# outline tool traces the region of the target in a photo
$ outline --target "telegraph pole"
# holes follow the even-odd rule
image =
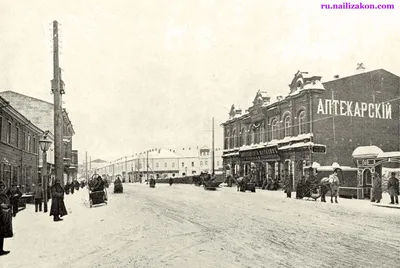
[[[148,174],[149,172],[148,157],[148,151],[147,149],[146,162],[146,171],[147,175],[146,173],[147,181],[149,182]]]
[[[85,178],[87,183],[88,181],[88,163],[87,159],[88,161],[87,156],[87,152],[86,150],[85,159],[85,175],[86,173]]]
[[[62,186],[64,186],[64,181],[63,176],[64,172],[63,153],[63,129],[62,106],[62,94],[64,94],[63,85],[61,78],[61,70],[59,66],[59,49],[58,22],[53,20],[53,70],[52,91],[54,95],[54,127],[55,161],[55,173],[56,179],[59,179]]]
[[[212,173],[216,172],[215,171],[214,158],[214,116],[212,119]]]

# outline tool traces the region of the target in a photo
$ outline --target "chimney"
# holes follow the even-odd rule
[[[338,75],[334,75],[334,78],[337,79],[341,76]]]
[[[283,100],[283,96],[281,95],[279,95],[276,97],[277,101],[282,101]]]

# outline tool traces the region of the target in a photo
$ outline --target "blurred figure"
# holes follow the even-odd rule
[[[41,213],[42,209],[42,205],[44,196],[44,190],[40,182],[39,184],[34,187],[33,196],[34,196],[35,206],[35,212],[38,212],[38,209]]]
[[[371,202],[381,203],[380,202],[380,201],[382,198],[382,180],[377,172],[376,171],[373,175],[372,186],[371,198]]]
[[[51,188],[52,202],[50,212],[50,216],[53,216],[53,220],[56,222],[57,221],[63,221],[60,217],[64,216],[68,214],[64,203],[64,190],[60,183],[60,179],[56,179],[54,184],[53,184]]]
[[[5,191],[6,187],[4,182],[0,180],[0,256],[9,254],[11,252],[9,251],[5,251],[3,247],[4,245],[4,238],[9,238],[13,237],[12,220],[12,206],[9,198]]]
[[[18,187],[16,182],[13,182],[13,183],[10,189],[6,193],[10,200],[12,207],[13,218],[17,216],[15,215],[19,212],[18,211],[19,200],[22,195],[22,193]]]
[[[392,171],[390,179],[388,180],[388,184],[387,186],[391,201],[390,204],[394,204],[395,201],[397,205],[398,204],[399,204],[398,200],[399,190],[399,180],[395,177],[396,173]]]

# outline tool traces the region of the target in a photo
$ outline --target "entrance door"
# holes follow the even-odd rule
[[[363,181],[364,193],[364,197],[369,199],[371,195],[372,179],[372,175],[370,169],[365,169],[363,173]]]

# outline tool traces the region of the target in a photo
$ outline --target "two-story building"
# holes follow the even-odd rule
[[[42,130],[50,132],[48,136],[53,142],[47,154],[48,173],[53,179],[55,175],[54,158],[54,106],[52,103],[11,91],[0,92],[0,96],[4,97],[11,105],[28,119]],[[67,112],[64,108],[62,112],[63,118],[63,136],[64,146],[63,150],[64,160],[64,183],[77,177],[78,162],[72,162],[72,160],[78,161],[77,157],[73,157],[73,151],[77,154],[76,150],[72,150],[72,137],[75,133]],[[39,153],[39,169],[42,169],[42,153]]]
[[[7,187],[10,187],[12,183],[16,183],[21,186],[21,190],[24,192],[30,192],[33,184],[38,182],[39,145],[38,143],[43,131],[30,121],[11,105],[7,100],[0,96],[0,180],[4,181]]]
[[[224,167],[230,169],[233,174],[243,175],[248,173],[250,169],[250,163],[256,163],[259,184],[266,177],[281,180],[292,174],[295,188],[296,182],[303,174],[303,166],[310,166],[315,162],[321,165],[331,165],[335,162],[342,166],[355,166],[352,157],[352,153],[357,146],[376,145],[384,151],[398,151],[400,146],[399,110],[400,78],[393,74],[382,69],[366,72],[361,70],[357,74],[345,77],[335,76],[331,81],[321,82],[321,77],[298,71],[290,83],[286,97],[278,97],[276,101],[272,103],[266,92],[258,91],[250,108],[245,112],[233,105],[229,114],[229,120],[223,123],[224,133]]]

